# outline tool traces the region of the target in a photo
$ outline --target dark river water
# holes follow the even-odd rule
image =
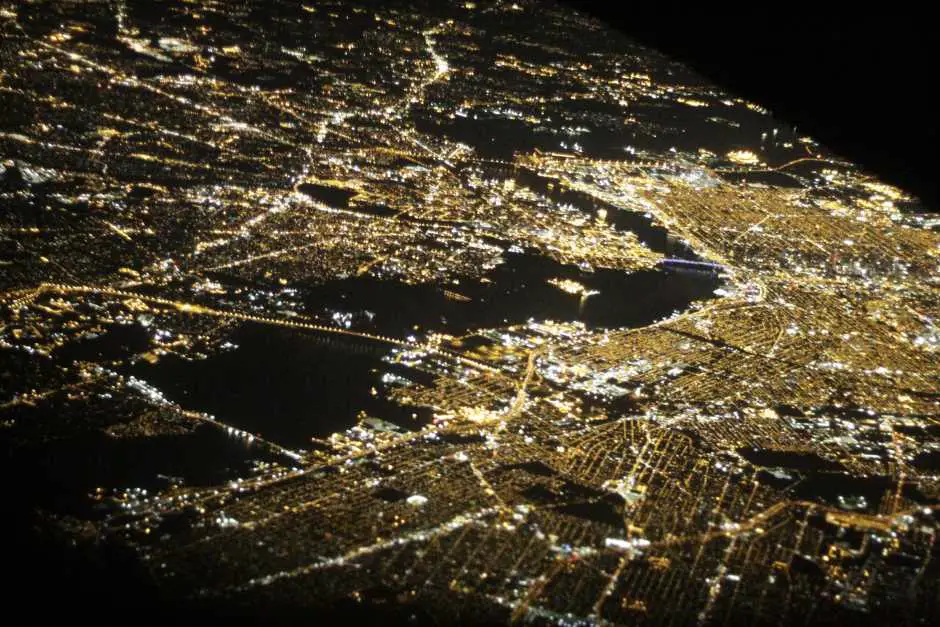
[[[175,357],[164,359],[153,366],[142,362],[133,369],[136,375],[162,390],[168,398],[185,407],[206,412],[227,424],[295,449],[311,449],[311,437],[324,437],[353,425],[360,410],[406,429],[428,422],[427,410],[406,408],[371,393],[373,387],[381,388],[380,375],[391,367],[380,360],[389,347],[376,343],[247,324],[237,330],[231,340],[238,348],[211,356],[207,359],[190,361]]]
[[[529,320],[582,321],[588,328],[607,328],[643,326],[686,308],[694,301],[710,298],[722,281],[715,275],[676,272],[663,269],[650,269],[631,273],[604,269],[586,272],[573,265],[565,265],[532,253],[508,254],[508,260],[486,275],[489,283],[471,279],[451,288],[471,300],[466,302],[449,299],[438,286],[405,284],[401,282],[362,277],[332,282],[309,290],[306,301],[312,311],[328,303],[328,307],[350,312],[368,311],[372,315],[356,317],[359,328],[398,337],[420,330],[462,335],[473,329],[518,324]],[[584,299],[564,292],[547,281],[557,278],[579,281],[587,290],[599,292]]]
[[[197,361],[168,356],[153,364],[140,362],[131,369],[134,375],[161,390],[171,400],[188,409],[207,412],[223,422],[292,448],[310,448],[310,437],[323,437],[354,425],[360,410],[406,429],[418,428],[431,417],[425,408],[403,407],[371,392],[382,389],[381,377],[393,367],[382,360],[391,347],[378,342],[290,330],[251,323],[240,326],[229,340],[238,347]],[[608,270],[588,272],[530,253],[515,254],[487,275],[489,282],[468,281],[458,289],[470,301],[451,300],[440,287],[362,277],[332,282],[305,290],[305,304],[327,322],[332,312],[350,313],[350,329],[394,337],[419,336],[431,331],[462,335],[475,329],[524,323],[528,320],[582,321],[590,328],[631,327],[645,325],[688,307],[692,301],[711,297],[720,280],[712,275],[673,273],[659,268],[632,273]],[[565,293],[546,281],[553,278],[574,279],[599,293],[585,298]],[[420,383],[428,375],[413,371],[395,373]]]

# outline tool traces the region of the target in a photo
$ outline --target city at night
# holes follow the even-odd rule
[[[94,624],[294,624],[738,625],[937,624],[940,611],[940,218],[932,205],[773,113],[772,105],[739,95],[570,4],[525,0],[405,2],[171,0],[158,2],[0,0],[0,430],[8,522],[9,572],[31,613],[44,605]]]

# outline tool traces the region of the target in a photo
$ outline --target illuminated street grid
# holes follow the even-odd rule
[[[93,523],[96,537],[134,549],[158,587],[181,597],[253,608],[322,608],[340,601],[417,605],[444,623],[460,619],[566,624],[791,624],[887,617],[894,621],[940,617],[935,518],[940,502],[940,235],[914,201],[780,124],[759,106],[726,95],[669,61],[629,43],[595,22],[543,2],[430,3],[424,12],[369,3],[322,2],[278,7],[197,0],[165,3],[37,2],[0,4],[0,164],[4,384],[0,423],[10,451],[92,435],[114,443],[180,436],[208,429],[241,444],[252,465],[221,480],[170,477],[157,489],[114,482],[78,496],[106,507]],[[248,328],[325,348],[378,354],[371,396],[431,419],[412,423],[366,412],[324,436],[312,427],[302,447],[175,397],[139,373],[168,363],[205,364],[243,350],[235,336]],[[590,324],[545,313],[500,324],[369,326],[386,315],[336,302],[312,303],[316,289],[342,281],[361,291],[380,281],[411,289],[428,288],[457,312],[468,311],[503,267],[523,255],[560,270],[539,285],[586,310],[598,297],[643,301],[645,293],[610,294],[589,284],[599,271],[722,278],[714,299],[695,298],[651,324]]]

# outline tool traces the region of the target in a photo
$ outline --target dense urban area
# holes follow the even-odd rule
[[[937,219],[902,191],[881,183],[754,104],[729,95],[671,61],[560,5],[525,0],[427,3],[162,1],[0,1],[0,438],[12,481],[28,481],[29,492],[6,508],[29,508],[71,546],[117,547],[132,554],[155,591],[198,607],[227,606],[258,614],[360,606],[429,617],[438,623],[489,622],[566,625],[807,624],[881,620],[921,625],[940,618],[937,526],[940,500],[940,239]]]

